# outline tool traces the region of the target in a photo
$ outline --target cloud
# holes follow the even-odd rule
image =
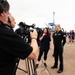
[[[13,0],[8,0],[10,4],[11,8],[10,9],[11,14],[13,14],[17,22],[17,23],[21,21],[24,21],[29,24],[36,23],[37,25],[42,27],[45,26],[45,23],[53,22],[53,12],[55,12],[55,16],[54,17],[55,23],[60,23],[62,27],[66,29],[67,30],[74,29],[75,19],[75,4],[74,0],[17,0],[19,1]]]

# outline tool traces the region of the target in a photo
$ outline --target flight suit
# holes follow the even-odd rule
[[[66,36],[67,35],[63,34],[65,33],[60,30],[59,32],[54,32],[53,35],[54,48],[54,59],[55,61],[54,66],[57,67],[58,65],[58,56],[59,58],[60,64],[59,69],[62,70],[63,70],[63,47],[66,42],[65,40]]]

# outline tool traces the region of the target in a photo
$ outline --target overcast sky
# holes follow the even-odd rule
[[[22,21],[26,23],[31,25],[31,24],[35,23],[37,27],[43,27],[47,26],[44,24],[47,24],[51,22],[53,22],[53,12],[55,12],[54,21],[55,19],[55,24],[60,24],[63,29],[64,27],[64,29],[69,31],[71,29],[75,29],[75,1],[73,0],[8,0],[8,1],[10,4],[10,13],[15,17],[16,23],[16,27],[14,28],[17,28],[17,24]]]

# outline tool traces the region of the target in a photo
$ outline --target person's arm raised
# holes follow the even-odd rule
[[[37,58],[37,54],[39,49],[37,41],[37,38],[38,34],[36,30],[32,31],[34,32],[30,32],[31,40],[31,44],[29,45],[31,45],[33,49],[32,53],[27,57],[30,59],[36,59]]]

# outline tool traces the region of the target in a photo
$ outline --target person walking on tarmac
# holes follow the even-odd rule
[[[53,69],[58,68],[58,57],[59,55],[60,67],[59,65],[59,70],[56,72],[59,73],[63,72],[63,47],[65,43],[64,42],[65,40],[63,39],[67,37],[66,36],[62,30],[61,29],[60,24],[56,24],[55,28],[55,32],[53,34],[54,48],[54,61],[55,61],[53,66],[51,68]]]

